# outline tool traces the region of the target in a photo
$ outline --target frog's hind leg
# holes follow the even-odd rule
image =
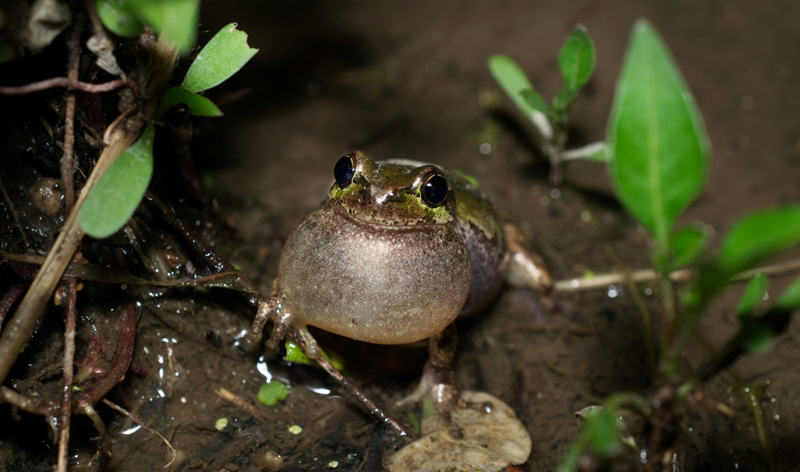
[[[457,336],[455,323],[451,323],[446,329],[429,339],[429,356],[423,371],[423,375],[417,388],[408,396],[398,402],[398,406],[404,406],[422,400],[426,395],[430,395],[438,415],[448,426],[453,437],[461,437],[460,428],[451,420],[451,413],[460,403],[458,392],[452,367],[457,345]]]
[[[505,223],[504,229],[509,256],[507,269],[507,282],[513,286],[542,291],[552,287],[552,279],[541,258],[530,249],[527,242],[520,229],[512,223]]]

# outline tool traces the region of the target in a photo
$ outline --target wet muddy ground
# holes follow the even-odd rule
[[[565,186],[555,193],[547,183],[547,168],[535,150],[531,131],[496,88],[485,66],[489,55],[504,52],[517,60],[546,98],[558,91],[557,50],[576,23],[584,23],[597,45],[597,72],[571,113],[571,140],[575,146],[603,139],[614,87],[633,21],[646,17],[664,37],[696,98],[713,145],[712,171],[705,190],[683,219],[705,221],[720,232],[746,211],[800,200],[798,141],[800,63],[794,52],[800,40],[795,24],[800,6],[790,1],[760,5],[755,2],[439,1],[350,2],[216,2],[204,10],[200,41],[234,20],[260,51],[238,76],[208,96],[225,105],[222,120],[196,120],[192,154],[221,218],[197,213],[221,251],[268,294],[282,243],[301,218],[319,204],[332,180],[332,166],[342,154],[360,148],[375,159],[406,158],[428,161],[475,176],[503,216],[518,223],[545,259],[555,279],[649,266],[646,235],[615,204],[603,165],[579,162],[568,166]],[[328,470],[330,461],[338,461],[338,470],[378,470],[391,441],[371,418],[318,368],[284,364],[279,357],[241,340],[255,312],[245,296],[221,290],[172,290],[148,303],[139,320],[132,372],[110,396],[167,437],[179,453],[172,470]],[[520,289],[506,289],[488,311],[460,324],[456,375],[460,388],[488,391],[512,406],[533,437],[533,452],[523,471],[554,470],[576,434],[575,412],[623,389],[644,392],[652,387],[641,317],[627,285],[617,285],[587,293],[558,293],[548,298]],[[732,370],[700,388],[706,396],[733,407],[733,418],[711,408],[688,415],[685,427],[697,434],[696,446],[685,440],[681,459],[688,470],[795,470],[800,438],[800,330],[795,322],[770,353],[741,359]],[[320,333],[319,342],[344,356],[345,373],[390,414],[408,424],[408,414],[391,405],[413,389],[425,361],[425,346],[374,346]],[[101,405],[114,446],[108,470],[158,470],[170,459],[162,442],[127,419]],[[55,456],[42,420],[24,416],[25,434],[12,433],[18,423],[3,411],[0,450],[6,470],[49,470]],[[255,393],[266,374],[290,383],[289,398],[256,417],[216,394],[222,387],[255,404]],[[716,347],[735,331],[736,289],[714,306],[701,328],[702,341]],[[769,452],[763,451],[745,401],[736,386],[769,384],[758,399],[764,411]],[[91,423],[80,418],[74,427],[75,471],[89,462],[93,449]],[[685,363],[696,366],[706,355],[699,341],[687,350]],[[655,314],[660,305],[644,284],[635,288]],[[112,336],[118,325],[113,313],[99,330]],[[222,432],[214,426],[223,416],[230,422]],[[288,432],[291,424],[303,427],[300,435]],[[791,279],[775,278],[776,291]]]

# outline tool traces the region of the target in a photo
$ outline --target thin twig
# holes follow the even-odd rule
[[[347,392],[358,400],[368,411],[373,417],[395,432],[398,436],[403,437],[413,438],[412,434],[404,429],[402,426],[389,416],[351,382],[339,371],[330,364],[327,360],[320,356],[315,360],[329,375],[338,381]],[[306,344],[302,336],[296,330],[292,329],[290,335],[294,341],[306,351]]]
[[[171,458],[167,464],[165,464],[163,468],[167,468],[175,462],[178,453],[168,440],[160,433],[156,430],[145,425],[138,417],[112,402],[104,398],[103,403],[126,416],[143,428],[149,432],[159,437],[162,441],[169,449]]]
[[[68,290],[66,312],[65,340],[63,362],[63,378],[62,383],[61,414],[57,468],[57,472],[67,472],[68,462],[68,449],[70,432],[73,378],[74,372],[75,338],[77,282],[75,278],[70,278],[68,282]]]
[[[594,289],[605,288],[609,285],[626,281],[626,274],[622,272],[614,272],[587,277],[559,280],[554,283],[553,290],[561,292],[574,292]],[[743,272],[734,277],[733,281],[745,281],[751,279],[756,273],[763,273],[767,275],[777,275],[800,271],[800,258],[757,268]],[[654,269],[641,269],[630,272],[630,279],[634,282],[648,282],[657,280],[658,274]],[[694,274],[687,268],[670,273],[670,279],[674,282],[685,282],[690,280]]]
[[[64,151],[60,163],[61,178],[64,188],[65,205],[67,213],[71,212],[74,202],[74,187],[73,178],[75,166],[74,161],[74,142],[75,120],[76,94],[73,89],[69,89],[66,93],[64,141]],[[81,25],[77,20],[67,43],[68,48],[70,52],[68,60],[68,79],[77,81],[78,79],[81,51],[80,44]]]
[[[0,94],[7,95],[23,95],[59,87],[65,87],[72,89],[90,93],[99,93],[111,91],[124,86],[135,88],[135,83],[131,81],[126,81],[122,79],[115,79],[108,82],[97,84],[82,82],[78,80],[67,77],[57,77],[18,86],[0,86]]]
[[[245,411],[261,423],[266,423],[267,419],[261,410],[251,403],[232,392],[222,387],[216,387],[212,390],[217,396],[241,409]]]

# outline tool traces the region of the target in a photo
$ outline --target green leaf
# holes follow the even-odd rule
[[[491,74],[500,86],[526,118],[530,120],[536,109],[530,105],[523,95],[524,90],[534,90],[534,88],[525,74],[515,61],[506,55],[493,55],[488,62],[488,66]]]
[[[775,308],[786,310],[794,310],[800,307],[800,278],[798,278],[781,294],[776,303]]]
[[[276,405],[278,401],[283,400],[288,396],[288,388],[286,384],[278,380],[272,380],[265,383],[260,386],[257,394],[257,398],[259,402],[266,406],[272,406]]]
[[[594,72],[596,60],[594,44],[586,29],[583,25],[578,25],[573,30],[562,47],[559,54],[558,61],[559,66],[566,88],[573,94],[584,85],[590,78]]]
[[[718,265],[722,271],[730,276],[753,267],[760,262],[770,257],[778,254],[800,243],[800,205],[794,204],[778,208],[759,211],[749,215],[740,220],[728,232],[723,239],[718,259]]]
[[[671,246],[673,253],[672,268],[677,269],[685,267],[695,261],[702,252],[707,247],[711,233],[711,228],[706,225],[699,223],[695,223],[678,230],[672,235],[671,242]]]
[[[539,93],[532,89],[525,89],[520,92],[523,98],[529,107],[539,111],[546,114],[550,111],[546,103],[542,97]]]
[[[128,0],[97,0],[96,5],[96,9],[98,16],[105,27],[115,34],[124,37],[135,37],[142,33],[143,29],[143,25],[139,16],[137,15],[135,6]]]
[[[80,212],[79,223],[82,229],[90,236],[98,239],[108,237],[117,231],[130,219],[144,195],[151,179],[153,167],[153,154],[154,128],[152,124],[147,126],[139,140],[121,154],[97,183],[88,196]]]
[[[129,5],[135,6],[138,16],[146,23],[176,46],[181,53],[188,53],[194,45],[198,23],[199,7],[199,0],[128,0]]]
[[[204,91],[222,83],[239,70],[257,53],[258,49],[250,48],[247,44],[247,34],[236,29],[236,23],[230,23],[219,31],[206,45],[200,52],[191,65],[181,86],[189,91],[196,92]]]
[[[740,318],[751,314],[763,299],[768,289],[768,279],[766,275],[762,273],[757,273],[748,283],[737,307],[737,314]]]
[[[589,443],[594,451],[599,454],[605,456],[610,456],[617,453],[621,446],[620,433],[617,419],[613,413],[604,409],[600,409],[587,415],[584,419],[584,426],[590,439]]]
[[[172,87],[165,92],[160,101],[158,111],[155,116],[160,116],[170,108],[178,104],[185,104],[193,116],[216,117],[223,114],[215,104],[207,98],[180,87]]]
[[[623,68],[617,85],[614,103],[609,121],[607,141],[612,155],[610,170],[611,181],[623,205],[656,239],[663,247],[667,246],[674,221],[699,192],[706,179],[709,157],[709,143],[700,114],[689,91],[661,39],[652,27],[645,20],[639,20],[635,25]]]

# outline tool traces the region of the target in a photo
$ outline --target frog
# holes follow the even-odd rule
[[[400,403],[406,404],[431,394],[438,412],[445,418],[459,400],[452,369],[456,343],[455,320],[478,313],[494,300],[505,284],[546,292],[553,282],[540,257],[530,250],[519,228],[500,219],[490,199],[479,189],[474,179],[432,164],[406,159],[374,161],[363,151],[354,151],[338,159],[334,166],[334,181],[320,207],[305,217],[284,243],[271,297],[260,305],[251,331],[258,340],[267,321],[275,323],[267,345],[274,350],[292,328],[302,337],[309,358],[318,358],[322,352],[308,328],[310,326],[360,341],[378,344],[404,344],[429,339],[429,356],[418,388]]]

